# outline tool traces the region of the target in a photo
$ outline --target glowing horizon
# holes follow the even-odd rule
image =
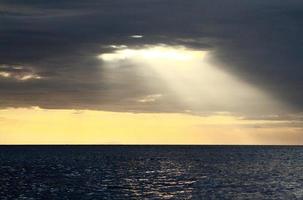
[[[283,144],[296,143],[295,137],[299,137],[300,129],[291,126],[292,121],[258,120],[245,119],[245,115],[236,115],[239,111],[249,115],[257,113],[270,114],[278,108],[287,107],[261,90],[238,79],[213,64],[210,60],[212,56],[211,52],[186,48],[182,46],[171,46],[163,45],[146,46],[131,48],[125,45],[111,45],[113,52],[100,54],[98,58],[103,61],[104,70],[116,70],[118,65],[120,69],[126,65],[139,66],[136,73],[143,73],[147,69],[156,73],[186,110],[187,114],[176,111],[172,113],[159,112],[151,113],[142,111],[138,113],[99,111],[79,109],[42,109],[38,106],[29,108],[8,108],[0,110],[0,144],[7,144]],[[163,100],[167,95],[160,93],[151,93],[146,95],[132,99],[134,103],[148,106]],[[211,113],[207,116],[194,114],[205,111]],[[153,79],[146,78],[145,81],[154,84]],[[102,78],[107,78],[105,73]],[[285,131],[289,134],[284,135]]]
[[[296,137],[300,134],[300,130],[291,126],[291,121],[246,120],[241,117],[228,114],[221,114],[206,116],[198,116],[186,114],[150,113],[139,113],[141,114],[83,110],[51,110],[35,107],[31,108],[10,108],[0,110],[0,144],[283,144],[296,143]],[[284,132],[291,133],[285,136]]]
[[[226,130],[250,133],[247,127],[230,125],[224,129],[219,119],[214,140],[210,140],[215,129],[205,127],[201,130],[190,128],[190,115],[199,117],[208,116],[228,115],[248,119],[275,121],[287,121],[287,129],[279,123],[271,124],[272,132],[277,131],[277,138],[284,138],[284,142],[296,132],[297,141],[290,139],[292,143],[303,142],[298,132],[303,128],[303,95],[302,90],[303,80],[301,76],[303,61],[301,54],[300,36],[303,29],[300,28],[301,16],[297,12],[301,5],[301,1],[287,2],[267,1],[263,3],[256,1],[221,1],[215,4],[209,0],[174,3],[167,1],[90,1],[86,2],[62,1],[51,2],[45,1],[6,1],[0,3],[0,18],[3,23],[0,30],[1,43],[0,48],[0,111],[6,112],[12,108],[20,108],[21,110],[10,110],[14,113],[22,116],[22,110],[35,116],[37,112],[48,118],[48,113],[58,111],[58,118],[73,110],[81,110],[98,111],[102,119],[112,116],[109,112],[115,112],[116,124],[119,124],[118,115],[123,116],[123,126],[128,129],[127,118],[134,124],[140,124],[146,114],[155,125],[147,128],[151,135],[153,129],[170,136],[159,143],[170,143],[177,142],[167,128],[175,123],[184,124],[182,131],[190,135],[200,131],[205,140],[186,139],[181,131],[174,133],[187,141],[241,143],[242,135],[230,135],[229,139],[221,140],[217,134],[225,135]],[[10,137],[5,131],[17,131],[22,141],[35,127],[33,120],[30,126],[16,126],[10,123],[12,129],[0,128],[1,137]],[[60,130],[62,135],[67,127],[59,121],[48,126],[40,127],[41,137],[49,138],[50,143],[55,138],[42,134],[57,127],[56,132]],[[267,131],[262,129],[265,138],[257,142],[257,134],[251,133],[251,143],[267,143],[274,143],[278,140],[268,136]],[[90,135],[94,126],[89,125],[69,135],[71,141],[86,132]],[[89,120],[89,115],[81,115],[81,121],[73,117],[66,119],[68,124],[75,120],[76,126]],[[132,132],[128,130],[123,135],[121,131],[121,141],[128,142],[125,137]],[[182,115],[183,122],[180,118],[176,123],[170,114]],[[116,128],[107,126],[107,132],[115,134]],[[3,114],[0,123],[8,123]],[[154,114],[163,121],[153,121]],[[32,109],[32,106],[40,107],[43,111]],[[104,141],[98,138],[86,141]],[[65,138],[58,133],[57,138]],[[139,115],[126,115],[133,112]],[[163,125],[163,130],[158,129]],[[194,135],[199,138],[199,134]]]

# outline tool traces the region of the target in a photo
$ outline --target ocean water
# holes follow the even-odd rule
[[[0,199],[303,199],[303,147],[261,146],[0,146]]]

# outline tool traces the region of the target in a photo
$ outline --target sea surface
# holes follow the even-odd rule
[[[0,199],[303,199],[303,147],[271,146],[0,146]]]

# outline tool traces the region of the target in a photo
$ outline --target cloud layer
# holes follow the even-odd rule
[[[263,1],[259,0],[239,0],[225,1],[195,0],[191,1],[177,0],[142,0],[114,1],[108,0],[68,1],[27,1],[5,0],[0,2],[0,81],[1,107],[22,107],[37,106],[49,108],[95,109],[117,111],[152,112],[184,112],[187,108],[180,103],[157,75],[150,71],[138,73],[137,66],[128,64],[108,70],[98,55],[115,51],[115,46],[123,45],[134,48],[139,48],[145,45],[155,45],[160,43],[174,46],[179,45],[199,50],[211,51],[217,67],[244,82],[253,85],[293,108],[298,112],[303,112],[302,73],[303,53],[303,2],[299,0],[284,1],[280,0]],[[211,111],[234,111],[217,109]],[[203,109],[196,112],[208,111]]]

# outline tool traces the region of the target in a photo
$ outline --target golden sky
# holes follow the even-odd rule
[[[246,120],[241,118],[224,113],[208,116],[198,116],[185,114],[145,113],[138,114],[122,112],[112,112],[81,110],[50,110],[33,107],[31,108],[12,108],[0,110],[0,143],[3,144],[278,144],[299,143],[300,129],[289,126],[287,122],[281,121]]]
[[[264,4],[257,1],[220,1],[220,7],[208,0],[187,2],[184,6],[163,1],[118,1],[109,1],[105,3],[93,0],[79,3],[72,1],[16,1],[2,0],[0,4],[0,39],[1,43],[0,48],[0,144],[175,144],[303,144],[303,108],[302,77],[303,71],[302,46],[298,36],[303,34],[301,15],[293,14],[301,5],[303,1],[268,1]],[[171,12],[167,15],[168,6]]]
[[[167,87],[170,92],[166,93],[156,93],[150,92],[143,96],[134,93],[129,98],[126,93],[131,92],[126,88],[122,85],[132,80],[126,80],[119,84],[119,77],[105,73],[112,92],[105,95],[114,97],[109,108],[116,112],[104,111],[100,109],[43,109],[38,106],[34,107],[4,108],[0,110],[0,144],[7,144],[300,144],[302,126],[293,125],[293,121],[277,117],[271,119],[272,114],[287,107],[269,94],[243,81],[220,69],[207,59],[211,56],[211,52],[201,51],[190,49],[180,46],[158,45],[160,46],[144,46],[140,49],[133,49],[125,47],[114,47],[113,53],[105,53],[97,56],[103,63],[104,72],[113,70],[120,71],[130,65],[135,66],[138,74],[145,74],[147,69],[155,73],[162,81],[163,86]],[[154,77],[146,76],[140,84],[154,85],[158,84]],[[175,100],[181,105],[170,112],[163,111]],[[28,79],[17,77],[20,84],[25,84]],[[128,111],[130,107],[137,109],[135,113]],[[119,104],[118,98],[125,100]],[[125,108],[124,112],[116,108]],[[117,93],[116,85],[120,86]],[[124,96],[120,97],[121,90]]]

